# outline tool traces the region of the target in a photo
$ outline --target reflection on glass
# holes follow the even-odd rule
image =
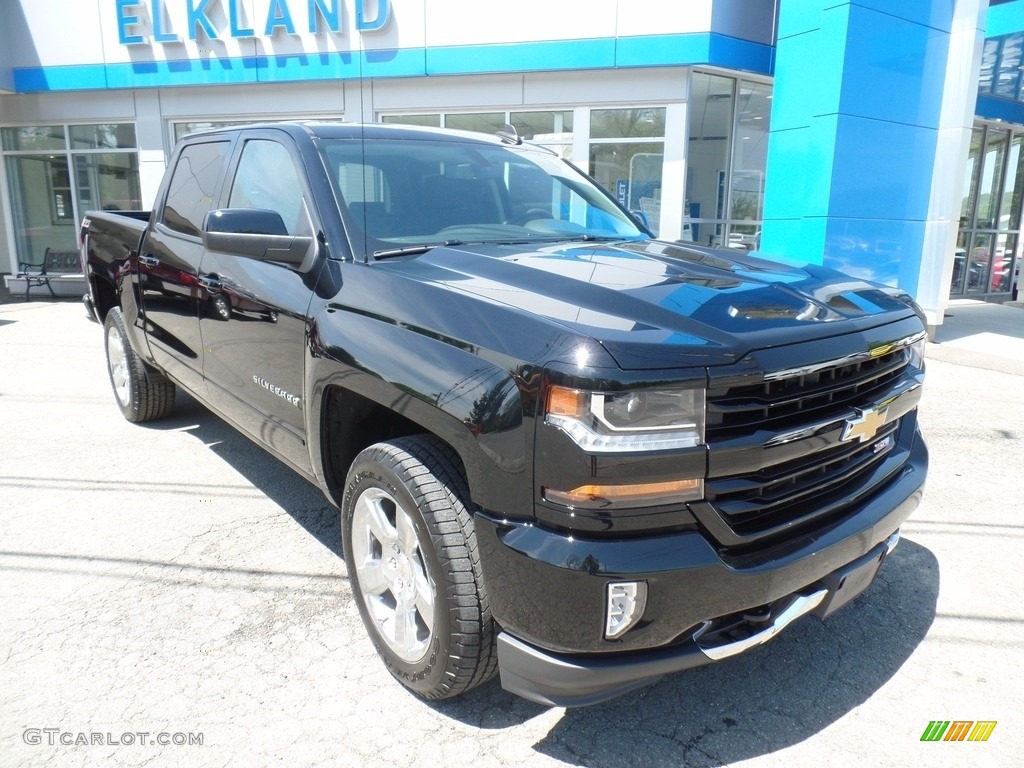
[[[959,294],[964,292],[964,282],[966,274],[966,263],[967,245],[970,235],[965,231],[958,232],[951,283],[951,293]]]
[[[392,115],[386,115],[381,117],[382,123],[430,127],[440,127],[441,123],[441,116],[436,112],[431,114],[414,114]]]
[[[970,250],[969,257],[966,289],[968,293],[982,293],[988,290],[989,280],[988,282],[993,238],[992,233],[975,233]]]
[[[1024,133],[991,126],[977,126],[972,133],[967,174],[965,178],[959,230],[951,278],[951,294],[1012,293],[1015,267],[1015,249],[1019,247],[1024,185]]]
[[[134,153],[91,153],[73,155],[74,161],[76,191],[78,195],[78,205],[81,212],[99,209],[114,211],[119,210],[138,210],[142,207],[138,168],[138,156]]]
[[[480,132],[493,134],[503,129],[505,122],[505,113],[501,112],[491,113],[449,114],[445,116],[445,128]]]
[[[6,166],[11,195],[15,239],[18,262],[42,264],[47,249],[61,251],[74,251],[76,247],[74,216],[66,155],[31,155],[6,157]]]
[[[1024,190],[1024,153],[1021,148],[1024,143],[1024,134],[1016,134],[1013,138],[1008,159],[1007,174],[1002,201],[1000,217],[1000,229],[1004,226],[1009,229],[1015,230],[1020,228],[1022,201],[1022,190]]]
[[[766,167],[772,87],[768,84],[741,82],[737,102],[737,135],[734,143],[730,217],[734,219],[760,221],[762,217],[764,193],[764,172]],[[729,235],[739,230],[734,226]]]
[[[664,144],[660,143],[622,143],[594,144],[590,145],[590,174],[623,204],[632,211],[642,211],[647,218],[650,228],[656,232],[660,223],[660,211]]]
[[[269,210],[279,213],[288,235],[311,235],[312,231],[305,210],[301,180],[287,149],[277,142],[265,140],[249,140],[245,145],[236,171],[228,204],[229,208],[251,208]]]
[[[105,149],[132,148],[136,147],[136,136],[134,124],[127,123],[119,124],[79,125],[70,127],[71,149]]]
[[[183,137],[189,134],[221,127],[227,127],[252,124],[257,121],[251,120],[238,120],[232,121],[195,121],[174,123],[173,129],[174,131],[175,143]]]
[[[366,232],[366,249],[384,258],[403,254],[394,248],[428,248],[447,241],[510,242],[565,240],[583,237],[622,239],[642,238],[636,224],[583,175],[551,154],[532,148],[480,143],[404,141],[397,139],[381,146],[345,141],[323,141],[321,149],[339,200],[343,200],[346,224]]]
[[[972,133],[968,161],[964,181],[964,188],[961,207],[960,222],[960,227],[968,227],[973,224],[972,213],[976,197],[978,181],[977,169],[983,138],[983,128],[977,126]]]
[[[204,217],[213,207],[214,197],[226,165],[230,143],[226,141],[190,144],[180,155],[171,177],[164,206],[163,223],[179,232],[198,237],[201,233]]]
[[[996,218],[998,214],[998,193],[1003,167],[1003,158],[1006,151],[1008,140],[1008,132],[990,128],[986,140],[980,181],[976,224],[977,228],[991,229],[996,227]]]
[[[2,137],[2,148],[7,151],[26,151],[65,150],[65,136],[63,126],[25,126],[27,127],[7,128],[0,129],[0,137]]]
[[[691,81],[689,141],[687,160],[685,217],[693,219],[708,219],[723,221],[726,217],[726,176],[729,165],[729,154],[732,140],[735,81],[731,78],[703,73],[694,73]],[[722,225],[693,224],[693,239],[701,244],[722,245]]]
[[[517,132],[523,139],[546,144],[551,137],[558,137],[559,143],[568,135],[570,144],[573,130],[573,111],[546,111],[514,112],[510,113],[510,122],[515,127]]]
[[[666,108],[633,108],[631,109],[599,109],[591,111],[591,139],[646,138],[663,138],[665,133]]]
[[[996,238],[989,289],[994,292],[1011,292],[1014,266],[1014,256],[1018,238],[1016,234],[998,233]]]
[[[731,224],[727,241],[725,245],[729,248],[744,251],[754,251],[759,250],[761,237],[761,223],[755,224]]]

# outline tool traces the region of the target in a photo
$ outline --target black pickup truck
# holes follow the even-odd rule
[[[365,626],[386,666],[407,689],[431,700],[458,695],[499,673],[503,687],[537,702],[568,706],[595,703],[671,673],[730,656],[765,642],[802,615],[827,616],[865,590],[898,539],[898,528],[919,503],[928,463],[916,413],[922,387],[925,329],[920,311],[908,294],[815,266],[789,267],[741,253],[657,240],[595,182],[546,150],[524,144],[509,130],[495,136],[381,125],[295,123],[218,130],[188,137],[177,146],[151,213],[87,213],[80,230],[90,309],[104,326],[109,373],[118,406],[130,422],[166,417],[179,386],[324,491],[339,508],[347,570]]]

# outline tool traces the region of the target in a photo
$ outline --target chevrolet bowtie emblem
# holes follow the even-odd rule
[[[871,439],[886,422],[887,407],[880,408],[858,409],[859,416],[846,421],[840,439],[843,442],[855,439],[864,442]]]

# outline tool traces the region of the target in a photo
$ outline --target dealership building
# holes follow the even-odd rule
[[[86,210],[150,207],[177,139],[194,130],[256,121],[308,119],[407,123],[494,132],[510,122],[523,138],[549,147],[590,174],[631,209],[642,212],[660,238],[747,250],[798,263],[812,262],[907,289],[938,324],[951,297],[1004,301],[1013,296],[1024,244],[1021,234],[1024,179],[1024,0],[521,0],[515,4],[455,0],[0,0],[0,271],[17,291],[19,264],[75,252],[77,224]],[[64,278],[63,291],[81,292],[77,278]]]

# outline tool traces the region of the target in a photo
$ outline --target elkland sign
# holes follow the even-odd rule
[[[119,43],[123,45],[175,44],[191,41],[271,37],[279,33],[295,35],[305,32],[315,35],[328,33],[343,34],[344,0],[269,0],[265,15],[252,13],[245,8],[246,0],[186,0],[182,3],[167,0],[115,0]],[[390,0],[355,0],[355,29],[360,32],[372,32],[384,29],[390,20]]]

